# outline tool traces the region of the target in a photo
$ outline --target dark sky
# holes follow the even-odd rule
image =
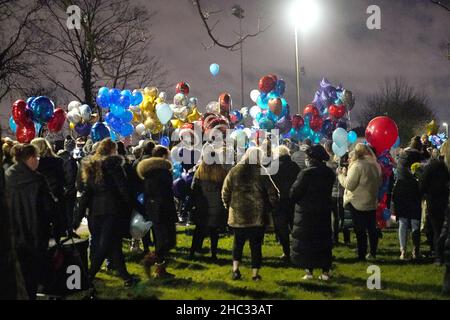
[[[301,64],[306,71],[301,80],[302,104],[310,102],[322,77],[326,77],[334,84],[343,83],[346,88],[352,90],[357,99],[355,112],[363,106],[367,95],[374,92],[386,78],[403,77],[412,85],[430,96],[432,105],[441,121],[450,121],[450,63],[447,59],[444,43],[450,42],[450,13],[432,4],[427,0],[318,0],[322,11],[319,23],[308,32],[302,35],[300,44]],[[231,93],[235,107],[240,106],[240,67],[239,52],[232,52],[216,47],[205,50],[201,43],[209,44],[210,41],[191,0],[134,0],[158,12],[149,30],[154,36],[152,54],[159,56],[168,70],[167,79],[170,83],[187,80],[191,86],[191,95],[199,98],[200,105],[204,106],[224,91]],[[287,99],[294,107],[296,99],[295,80],[294,32],[293,25],[286,15],[290,0],[203,0],[208,9],[224,11],[220,16],[221,22],[216,28],[221,40],[228,42],[236,40],[233,31],[238,31],[238,21],[231,13],[231,8],[236,2],[245,9],[247,17],[244,21],[244,31],[255,32],[258,16],[262,16],[261,25],[272,24],[271,28],[256,38],[249,39],[244,45],[245,99],[246,106],[253,106],[248,93],[256,88],[260,77],[273,72],[287,81]],[[378,31],[368,30],[366,26],[366,8],[373,4],[380,6],[382,14],[382,29]],[[208,71],[210,63],[218,63],[222,68],[215,80]],[[9,107],[4,101],[1,107],[3,116]],[[173,96],[173,88],[168,95]],[[4,116],[1,124],[5,124]]]

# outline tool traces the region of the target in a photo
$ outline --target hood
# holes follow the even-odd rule
[[[154,158],[145,159],[139,162],[137,166],[137,173],[140,178],[143,179],[153,170],[163,169],[164,170],[171,170],[172,166],[171,162],[162,158],[158,158],[152,157]]]
[[[9,188],[14,187],[18,187],[39,181],[45,178],[41,174],[28,168],[25,164],[19,163],[12,166],[6,171],[5,176],[6,181]]]

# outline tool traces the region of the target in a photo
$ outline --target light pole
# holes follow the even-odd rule
[[[295,23],[295,53],[296,73],[296,79],[297,99],[297,109],[299,115],[301,112],[300,90],[300,81],[299,52],[298,33],[298,23]]]
[[[448,139],[448,124],[447,123],[443,123],[444,128],[445,126],[446,132],[446,136]]]
[[[242,24],[242,20],[245,16],[244,15],[244,9],[238,5],[234,5],[232,9],[232,14],[239,19],[239,25],[240,45],[240,59],[241,79],[241,108],[245,107],[244,106],[244,84],[243,63],[243,39]]]

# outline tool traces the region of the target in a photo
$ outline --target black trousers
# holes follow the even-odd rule
[[[124,256],[122,250],[122,238],[121,225],[122,221],[118,217],[110,215],[98,216],[88,217],[88,224],[92,239],[91,245],[94,249],[91,255],[91,266],[89,272],[90,279],[94,279],[96,274],[97,274],[106,258],[111,258],[114,267],[122,279],[127,280],[131,278],[126,268]]]
[[[350,240],[350,231],[348,228],[344,227],[345,217],[344,209],[343,204],[343,198],[341,197],[333,197],[332,200],[332,207],[333,223],[332,228],[333,226],[333,240],[334,242],[338,242],[339,238],[339,233],[342,229],[344,237],[344,242],[349,244]]]
[[[264,237],[264,227],[249,227],[247,228],[234,228],[234,239],[232,253],[233,257],[233,261],[241,261],[244,246],[247,239],[249,240],[251,253],[251,264],[253,269],[258,269],[261,267],[262,257],[262,244]]]
[[[444,216],[440,216],[428,215],[429,219],[430,226],[432,230],[433,243],[434,253],[435,257],[441,257],[442,255],[442,248],[440,248],[439,244],[439,240],[443,226],[444,222]]]
[[[176,244],[176,228],[175,223],[161,223],[153,225],[154,238],[155,242],[155,248],[156,262],[160,264],[161,263],[165,262],[167,254],[169,253],[170,249],[174,248]]]
[[[39,283],[40,285],[44,280],[44,274],[46,273],[45,262],[44,258],[46,254],[45,249],[36,250],[35,248],[22,247],[17,249],[17,255],[21,270],[24,281],[25,286],[28,296],[30,300],[35,300]],[[11,277],[15,277],[15,273],[10,275]]]
[[[290,257],[290,236],[289,217],[287,213],[283,213],[279,214],[273,215],[273,219],[274,223],[275,233],[283,249],[283,252],[285,256]]]
[[[219,237],[219,228],[215,227],[210,227],[206,226],[196,225],[193,235],[191,247],[191,254],[198,252],[202,249],[204,239],[209,236],[211,241],[211,252],[212,256],[216,256],[217,252],[218,243]]]
[[[376,224],[376,211],[359,211],[354,208],[351,204],[350,210],[352,213],[352,217],[357,240],[358,256],[359,259],[364,260],[367,253],[367,235],[369,239],[370,249],[370,254],[375,257],[377,253],[378,239]]]

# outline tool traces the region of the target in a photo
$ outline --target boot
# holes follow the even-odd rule
[[[155,263],[156,270],[155,271],[155,278],[174,278],[175,276],[175,275],[168,272],[167,273],[166,267],[166,263],[165,261],[159,264],[157,263]]]
[[[151,278],[151,266],[155,264],[156,262],[156,257],[154,253],[149,252],[144,258],[142,262],[144,269],[145,272],[148,278]]]

